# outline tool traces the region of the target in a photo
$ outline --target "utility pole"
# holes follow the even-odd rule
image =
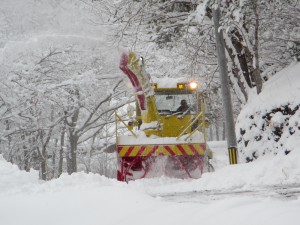
[[[219,68],[221,83],[221,91],[222,95],[223,105],[225,116],[225,125],[227,137],[227,141],[229,160],[229,164],[237,164],[237,146],[234,121],[233,116],[231,97],[229,85],[228,74],[227,62],[225,52],[225,47],[222,30],[218,28],[221,28],[219,23],[220,19],[220,12],[219,1],[217,1],[217,7],[213,6],[213,18],[215,31],[215,35],[217,52]]]

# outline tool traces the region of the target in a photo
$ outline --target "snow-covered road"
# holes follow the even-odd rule
[[[223,190],[214,190],[194,191],[174,193],[155,194],[153,197],[160,198],[165,201],[169,201],[181,203],[183,202],[206,203],[219,200],[236,197],[249,197],[258,199],[263,199],[270,198],[282,200],[297,200],[300,196],[300,187],[299,183],[294,185],[288,185],[272,186],[260,188],[245,190],[241,190],[237,189],[229,190],[221,191]]]
[[[152,193],[150,190],[150,195],[156,198],[160,198],[165,201],[168,201],[182,203],[182,202],[207,203],[214,201],[219,200],[236,197],[247,197],[259,199],[263,199],[270,198],[282,200],[286,201],[299,199],[300,195],[300,185],[299,180],[295,179],[295,183],[283,184],[281,182],[277,183],[273,183],[273,185],[269,185],[265,183],[262,185],[253,185],[249,184],[248,183],[249,187],[243,185],[231,186],[228,183],[228,187],[220,188],[216,187],[211,189],[210,188],[198,190],[178,191],[178,190],[173,192],[171,187],[169,192],[165,189],[163,193],[156,192]],[[211,142],[210,146],[214,151],[214,156],[213,163],[217,171],[221,170],[228,165],[228,156],[226,150],[226,142]],[[249,170],[254,170],[255,172],[255,167],[249,166]],[[232,176],[234,179],[234,172],[227,176]],[[239,179],[239,172],[236,179]],[[284,174],[284,168],[283,171]]]
[[[34,171],[28,173],[18,170],[16,166],[9,164],[0,155],[0,225],[6,225],[96,225],[100,224],[107,225],[149,225],[157,224],[172,225],[192,225],[196,224],[215,225],[223,224],[238,225],[280,225],[284,224],[293,225],[299,225],[300,217],[300,169],[299,165],[300,153],[295,151],[286,156],[282,155],[268,158],[264,158],[252,163],[229,166],[226,151],[226,144],[222,142],[209,143],[215,153],[214,164],[217,170],[213,173],[205,173],[201,179],[193,180],[181,180],[164,177],[160,178],[139,180],[126,184],[94,174],[77,173],[70,176],[65,174],[58,179],[46,182],[38,181],[38,172]]]

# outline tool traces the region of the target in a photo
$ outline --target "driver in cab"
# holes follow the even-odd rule
[[[180,113],[185,114],[187,113],[185,112],[189,110],[189,107],[186,100],[184,98],[183,101],[182,99],[179,107],[176,111],[176,113]]]
[[[178,115],[177,119],[178,117],[178,119],[182,119],[184,115],[185,115],[190,112],[190,109],[188,105],[186,100],[184,99],[182,99],[180,103],[180,105],[175,112],[173,110],[173,114],[169,115],[166,116],[166,118],[172,117],[173,116]]]

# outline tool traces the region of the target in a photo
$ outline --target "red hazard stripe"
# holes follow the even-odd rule
[[[201,147],[205,152],[206,148],[206,144],[200,144]]]
[[[172,149],[168,146],[164,146],[164,147],[171,155],[175,155],[175,154]]]
[[[142,146],[139,151],[138,150],[137,156],[140,156],[143,152],[145,150],[146,146]]]
[[[122,146],[118,146],[117,149],[118,153],[120,153],[123,147]]]
[[[154,153],[158,148],[160,146],[154,146],[152,150],[151,150],[147,156],[151,156],[153,153],[154,155]]]
[[[188,145],[190,149],[194,152],[195,155],[199,155],[199,153],[193,145]]]
[[[128,150],[126,152],[125,157],[128,157],[132,151],[134,147],[135,146],[130,146]]]
[[[176,145],[176,147],[180,150],[183,155],[188,155],[182,147],[181,145]]]

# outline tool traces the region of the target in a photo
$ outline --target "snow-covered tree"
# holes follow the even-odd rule
[[[10,69],[6,75],[10,78],[10,86],[18,98],[6,99],[11,107],[9,111],[5,112],[4,116],[13,120],[10,129],[6,129],[5,137],[9,137],[22,155],[27,148],[30,154],[37,153],[43,174],[49,173],[49,166],[46,165],[48,157],[61,156],[58,149],[66,149],[67,171],[72,173],[77,171],[77,158],[78,146],[87,142],[96,135],[101,134],[106,124],[113,122],[113,117],[107,118],[107,114],[113,114],[114,110],[126,103],[126,99],[122,101],[120,86],[122,79],[116,74],[111,66],[110,57],[105,56],[106,49],[96,42],[80,40],[73,41],[74,45],[68,46],[69,38],[66,42],[61,39],[51,39],[51,44],[46,43],[50,40],[42,38],[39,43],[29,43],[26,49],[20,52],[6,66]],[[111,105],[110,101],[115,98],[119,99],[118,104]],[[15,147],[9,151],[16,151]]]
[[[77,167],[81,170],[98,172],[95,162],[90,169],[86,168],[81,164],[87,156],[88,149],[95,147],[90,159],[94,163],[105,147],[104,142],[105,126],[115,120],[112,116],[114,109],[125,102],[121,89],[123,84],[118,74],[118,66],[119,56],[116,52],[116,48],[110,45],[110,37],[104,36],[110,32],[106,27],[100,27],[95,25],[98,19],[95,15],[96,8],[87,1],[60,0],[39,2],[32,0],[17,1],[4,0],[1,4],[0,14],[1,22],[0,34],[1,86],[1,122],[2,132],[1,153],[9,160],[17,164],[22,169],[29,170],[30,168],[41,169],[41,163],[46,163],[45,169],[41,173],[41,179],[46,174],[46,178],[57,177],[63,172],[73,173]],[[105,162],[111,171],[111,162]],[[114,132],[110,131],[109,135],[114,136]]]

